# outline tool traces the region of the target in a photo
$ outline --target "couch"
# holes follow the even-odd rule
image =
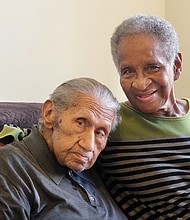
[[[21,129],[29,131],[32,129],[33,125],[35,125],[38,123],[38,119],[39,119],[41,115],[41,111],[42,103],[38,103],[20,102],[0,102],[0,131],[1,133],[3,129],[5,124],[12,126],[21,128]],[[1,143],[1,139],[0,141]]]

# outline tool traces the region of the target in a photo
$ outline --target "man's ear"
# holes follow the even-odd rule
[[[174,81],[179,79],[180,76],[182,71],[182,54],[179,52],[176,57],[174,61]]]
[[[42,116],[44,125],[46,128],[50,128],[50,130],[53,126],[55,110],[54,109],[54,105],[52,101],[50,100],[46,100],[42,107]]]

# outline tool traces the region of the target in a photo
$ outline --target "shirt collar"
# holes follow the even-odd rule
[[[24,143],[25,141],[27,147],[33,156],[34,156],[38,163],[46,174],[58,185],[65,176],[66,174],[70,169],[64,166],[60,165],[57,161],[55,157],[49,150],[47,143],[39,131],[37,127],[33,127],[32,131],[31,131],[30,135],[25,138],[24,139]],[[91,171],[87,170],[81,172],[77,172],[72,170],[75,174],[76,175],[85,180],[94,184],[95,181],[93,179],[91,174],[90,173],[94,172],[94,178],[96,178],[96,173],[95,168],[90,168]]]
[[[25,142],[29,150],[35,158],[45,173],[57,184],[59,184],[65,175],[66,170],[67,168],[59,164],[53,154],[49,151],[48,146],[45,140],[38,130],[38,128],[34,127],[31,132],[30,135],[25,138],[24,137],[24,142]]]

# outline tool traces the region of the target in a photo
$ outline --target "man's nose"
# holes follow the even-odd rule
[[[135,78],[132,83],[132,86],[137,89],[142,91],[144,90],[151,84],[152,80],[147,76],[142,73],[141,74],[137,74]]]
[[[95,142],[95,138],[94,131],[86,131],[82,136],[82,137],[79,141],[79,145],[87,151],[94,151]]]

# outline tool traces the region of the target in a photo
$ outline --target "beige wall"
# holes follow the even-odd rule
[[[189,86],[190,78],[190,66],[189,62],[190,52],[190,10],[189,12],[190,6],[190,1],[188,0],[166,0],[165,10],[166,12],[165,17],[173,24],[175,28],[178,33],[180,45],[180,49],[183,54],[183,70],[182,74],[180,78],[176,83],[175,85],[176,95],[179,97],[190,97],[190,84]]]
[[[27,1],[23,0],[12,0],[8,1],[0,0],[1,5],[0,10],[0,25],[1,29],[0,40],[0,65],[1,87],[0,101],[44,101],[56,86],[62,82],[70,78],[84,76],[96,78],[109,87],[121,102],[125,97],[119,85],[119,78],[111,58],[109,40],[114,29],[122,20],[131,15],[138,13],[156,14],[162,16],[171,21],[179,34],[180,48],[183,54],[183,72],[180,79],[176,83],[176,93],[178,97],[189,97],[190,90],[189,83],[190,79],[189,68],[190,46],[189,42],[190,36],[189,14],[190,0],[104,0],[31,0]]]
[[[80,0],[10,0],[8,1],[0,0],[0,25],[1,29],[0,36],[0,65],[1,87],[0,101],[44,101],[56,86],[68,79],[75,77],[87,76],[95,78],[109,86],[109,87],[120,101],[126,99],[119,85],[119,78],[111,58],[109,40],[114,28],[124,19],[130,15],[138,13],[145,13],[165,16],[165,0],[159,0]]]

